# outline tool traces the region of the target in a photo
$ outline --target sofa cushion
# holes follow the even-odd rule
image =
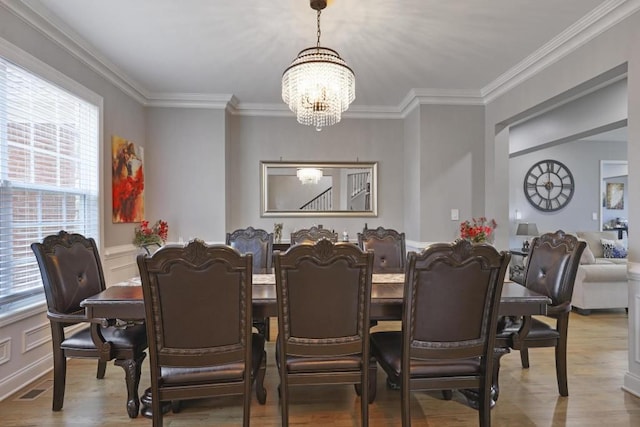
[[[607,283],[623,281],[627,281],[627,270],[626,265],[622,265],[613,263],[601,263],[599,262],[592,265],[581,265],[579,268],[576,280],[583,282],[603,282]]]
[[[601,239],[617,240],[617,231],[591,231],[587,232],[576,232],[577,237],[583,239],[587,242],[588,246],[591,250],[595,258],[604,258],[604,253],[601,241]]]

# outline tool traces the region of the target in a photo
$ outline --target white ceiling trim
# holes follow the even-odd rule
[[[62,47],[75,57],[127,94],[145,106],[148,99],[148,91],[144,90],[141,85],[126,75],[115,66],[97,52],[70,28],[57,20],[54,20],[48,11],[25,2],[14,1],[9,3],[4,1],[0,4],[25,22]]]
[[[609,0],[598,7],[564,31],[556,37],[509,70],[490,83],[481,90],[485,103],[492,101],[567,55],[640,9],[640,0]]]
[[[181,93],[156,93],[145,100],[144,105],[154,107],[196,108],[217,109],[224,109],[230,106],[232,108],[238,104],[237,98],[232,94],[203,94]]]
[[[368,118],[404,118],[416,105],[427,104],[464,105],[481,105],[490,102],[555,62],[640,9],[640,0],[609,0],[573,25],[515,66],[484,87],[479,92],[456,90],[412,89],[397,107],[354,107],[345,113],[343,117]],[[234,114],[258,116],[292,116],[282,104],[239,104],[233,95],[217,94],[151,93],[140,84],[123,73],[120,69],[97,52],[67,25],[54,18],[47,10],[26,0],[23,2],[1,2],[0,4],[24,21],[64,48],[100,75],[145,106],[188,108],[229,108]]]

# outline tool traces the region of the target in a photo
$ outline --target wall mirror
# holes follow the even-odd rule
[[[261,216],[266,217],[316,217],[321,216],[344,217],[370,217],[377,216],[377,162],[356,162],[352,163],[332,162],[270,162],[262,161],[261,166]]]

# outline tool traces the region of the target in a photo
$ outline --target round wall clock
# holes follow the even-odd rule
[[[559,210],[569,203],[574,193],[574,180],[572,175],[568,168],[561,162],[553,160],[544,160],[536,163],[532,166],[526,174],[524,180],[524,193],[530,203],[537,209],[546,212],[551,212]]]

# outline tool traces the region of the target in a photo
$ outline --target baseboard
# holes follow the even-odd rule
[[[624,380],[622,388],[625,391],[635,396],[636,397],[640,398],[640,376],[633,374],[635,373],[627,372],[624,377]]]
[[[36,361],[24,367],[3,379],[0,383],[0,401],[5,399],[30,383],[37,380],[52,370],[53,363],[52,354],[47,354],[47,355]]]

